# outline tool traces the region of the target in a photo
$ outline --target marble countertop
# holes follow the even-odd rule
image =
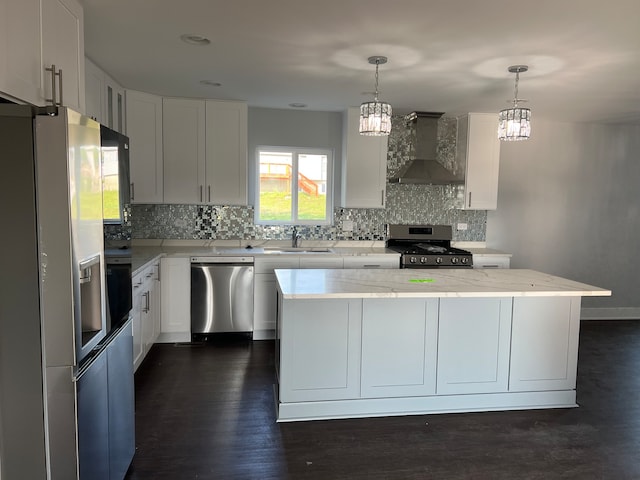
[[[223,245],[206,246],[198,245],[177,245],[173,244],[153,245],[133,245],[129,250],[111,249],[105,250],[105,256],[131,257],[132,275],[136,274],[150,262],[161,256],[185,257],[196,256],[204,257],[243,256],[304,255],[341,256],[360,256],[382,254],[399,255],[398,253],[377,244],[365,244],[350,246],[344,243],[335,243],[329,246],[309,242],[301,245],[306,248],[329,248],[330,252],[314,253],[292,252],[284,251],[280,253],[275,253],[267,249],[280,247],[287,248],[291,244],[280,242],[274,242],[249,248],[245,246]]]
[[[532,270],[520,269],[410,269],[388,270],[348,270],[310,269],[306,270],[284,269],[276,269],[275,273],[278,281],[279,288],[285,299],[354,298],[418,298],[441,297],[508,297],[531,296],[610,296],[612,291]]]

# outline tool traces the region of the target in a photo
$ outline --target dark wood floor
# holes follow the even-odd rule
[[[578,374],[578,402],[581,408],[487,413],[454,414],[323,421],[276,424],[273,402],[274,363],[272,342],[234,342],[205,346],[155,345],[136,374],[136,454],[126,479],[317,479],[322,480],[349,479],[640,479],[640,321],[582,322]]]

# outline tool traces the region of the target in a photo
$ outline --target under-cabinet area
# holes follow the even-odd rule
[[[527,270],[482,271],[470,269],[431,271],[427,274],[402,270],[382,276],[380,272],[347,272],[280,270],[276,272],[279,287],[276,359],[278,379],[278,421],[475,411],[568,407],[576,406],[576,378],[579,320],[581,296],[610,295],[610,291]]]

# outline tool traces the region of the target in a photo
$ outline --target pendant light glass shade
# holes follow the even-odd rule
[[[368,58],[369,64],[376,64],[375,79],[375,94],[373,102],[366,102],[361,104],[360,111],[359,133],[362,135],[373,136],[382,136],[389,135],[391,128],[391,122],[392,108],[390,104],[378,101],[378,66],[387,62],[387,58],[380,56],[374,56]]]
[[[530,109],[519,107],[517,103],[525,100],[518,99],[518,91],[519,73],[528,71],[527,65],[517,65],[509,67],[509,72],[516,73],[515,88],[515,94],[513,102],[513,107],[500,111],[499,115],[498,138],[503,141],[516,141],[525,140],[530,137],[531,129],[530,123],[531,115]]]
[[[378,136],[389,135],[391,128],[391,122],[392,108],[390,104],[381,102],[364,102],[360,108],[360,116],[359,131],[361,135]]]

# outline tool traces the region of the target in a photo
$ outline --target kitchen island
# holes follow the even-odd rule
[[[284,269],[275,271],[278,284],[278,319],[276,335],[276,396],[278,422],[287,421],[417,414],[569,407],[576,407],[576,378],[581,296],[611,296],[609,290],[530,270],[429,269],[371,270],[313,270]]]

